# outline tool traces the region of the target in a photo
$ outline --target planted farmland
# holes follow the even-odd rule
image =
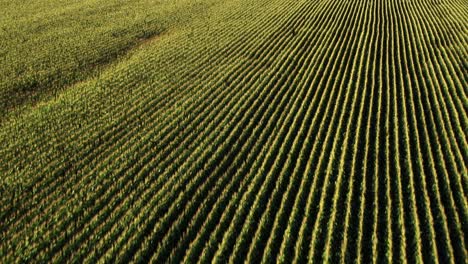
[[[0,263],[99,262],[207,263],[346,262],[466,263],[468,224],[468,5],[467,1],[382,0],[330,1],[292,0],[192,0],[78,1],[44,0],[30,2],[0,0],[0,195]]]

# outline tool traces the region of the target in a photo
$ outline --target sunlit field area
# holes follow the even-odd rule
[[[466,0],[179,0],[0,0],[0,263],[245,263],[467,263],[468,255],[468,4]]]

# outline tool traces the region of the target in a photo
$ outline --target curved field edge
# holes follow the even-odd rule
[[[129,2],[96,0],[63,3],[63,1],[51,0],[26,5],[22,5],[20,1],[0,3],[4,15],[1,20],[0,43],[2,50],[0,54],[0,123],[4,122],[8,119],[13,119],[40,101],[45,101],[58,96],[63,90],[87,79],[95,77],[112,64],[125,59],[129,52],[151,39],[190,22],[195,17],[203,15],[212,6],[217,4],[213,1],[163,1],[145,0]]]

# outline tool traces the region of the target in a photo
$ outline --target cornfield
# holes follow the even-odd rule
[[[464,0],[445,1],[407,0],[224,0],[138,0],[134,1],[102,0],[69,1],[42,0],[26,5],[23,0],[0,0],[0,109],[0,231],[0,263],[125,263],[130,262],[151,263],[290,263],[467,263],[468,205],[468,2]]]

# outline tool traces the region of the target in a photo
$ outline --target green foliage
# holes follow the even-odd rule
[[[29,2],[0,0],[0,59],[0,231],[0,262],[69,262],[238,263],[311,262],[348,263],[432,262],[463,263],[467,259],[466,240],[468,217],[468,158],[466,97],[467,15],[460,2],[432,4],[426,1],[385,1],[203,0],[71,1],[45,0]]]

